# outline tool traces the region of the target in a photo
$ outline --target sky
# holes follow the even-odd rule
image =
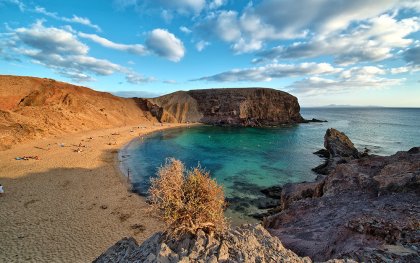
[[[347,105],[405,107],[420,107],[420,0],[299,0],[258,0],[254,1],[226,0],[79,0],[64,1],[40,0],[0,0],[0,74],[31,76],[50,78],[123,96],[153,97],[176,91],[207,88],[253,87],[268,87],[288,92],[299,98],[300,106]]]

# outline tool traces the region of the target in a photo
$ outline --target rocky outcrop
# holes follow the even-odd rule
[[[331,165],[326,175],[320,175],[315,182],[285,185],[281,191],[280,212],[265,219],[264,226],[274,235],[280,238],[285,246],[301,256],[308,256],[317,261],[323,261],[332,258],[349,258],[365,262],[413,262],[420,257],[420,147],[413,148],[406,152],[399,152],[391,156],[360,156],[347,136],[335,130],[328,130],[325,139],[325,146],[328,150],[328,160]]]
[[[360,154],[351,141],[345,134],[335,129],[331,128],[326,131],[324,138],[324,147],[326,148],[313,153],[325,158],[326,158],[325,163],[317,167],[313,168],[316,173],[325,175],[331,172],[337,165],[337,164],[344,163],[351,161],[351,160],[360,158]]]
[[[153,103],[162,107],[163,113],[160,120],[164,122],[178,122],[182,123],[191,122],[199,122],[207,124],[241,126],[273,126],[283,124],[298,123],[304,121],[300,114],[300,108],[297,98],[287,93],[273,89],[261,88],[233,88],[229,89],[209,89],[185,91],[181,91],[149,100]]]
[[[134,239],[130,238],[126,238],[118,242],[95,260],[94,263],[117,262],[212,262],[271,262],[275,263],[280,262],[311,262],[310,258],[301,258],[291,251],[284,248],[280,241],[276,238],[271,236],[261,225],[244,225],[230,230],[222,236],[216,237],[208,235],[201,231],[196,235],[185,235],[175,240],[167,237],[164,233],[157,233],[138,246]]]

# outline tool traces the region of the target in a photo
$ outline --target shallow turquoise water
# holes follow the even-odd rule
[[[240,205],[230,212],[246,219],[246,215],[254,213],[259,210],[255,206],[255,201],[265,197],[260,194],[261,188],[293,182],[312,181],[316,176],[310,169],[320,164],[322,159],[311,153],[323,147],[323,137],[327,128],[333,127],[346,133],[359,149],[370,148],[374,154],[385,155],[392,154],[399,150],[407,150],[414,146],[420,146],[420,109],[359,108],[343,109],[308,109],[301,110],[303,118],[311,118],[326,119],[329,123],[315,123],[284,126],[273,128],[236,128],[204,126],[169,130],[152,134],[143,141],[132,144],[128,150],[129,157],[127,161],[131,171],[133,184],[136,190],[140,193],[145,194],[149,185],[149,178],[155,175],[158,167],[164,162],[166,157],[175,157],[181,160],[189,167],[200,165],[211,172],[212,177],[224,186],[226,196]]]

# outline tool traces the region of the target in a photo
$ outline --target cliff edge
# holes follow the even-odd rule
[[[163,109],[160,116],[156,116],[161,122],[177,122],[181,123],[194,122],[216,125],[245,126],[273,126],[283,124],[299,123],[305,121],[300,114],[300,108],[297,98],[285,92],[266,88],[228,88],[223,89],[208,89],[185,91],[180,91],[149,100]]]

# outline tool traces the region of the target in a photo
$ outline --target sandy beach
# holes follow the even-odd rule
[[[155,232],[162,229],[162,224],[148,212],[148,206],[143,198],[129,191],[129,185],[119,169],[117,154],[119,149],[134,138],[157,130],[180,126],[175,124],[161,126],[150,124],[91,131],[47,139],[41,139],[24,144],[15,146],[11,149],[0,152],[0,182],[4,187],[5,193],[0,198],[0,262],[90,262],[115,242],[126,236],[133,236],[140,243]],[[16,160],[16,157],[37,156],[40,159]]]

